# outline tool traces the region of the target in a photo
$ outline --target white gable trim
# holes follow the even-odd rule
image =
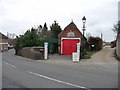
[[[0,44],[8,44],[8,42],[4,43],[6,42],[0,42]]]

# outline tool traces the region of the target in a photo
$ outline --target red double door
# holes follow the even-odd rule
[[[63,39],[62,42],[62,54],[67,55],[72,55],[72,53],[77,51],[77,43],[81,42],[77,39]]]

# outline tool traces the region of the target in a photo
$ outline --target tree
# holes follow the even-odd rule
[[[47,24],[45,23],[43,28],[42,29],[42,33],[43,37],[47,37],[48,29]]]
[[[20,39],[17,35],[16,39],[16,43],[14,47],[15,49],[15,54],[17,55],[18,52],[17,51],[21,48]]]
[[[40,37],[42,33],[42,25],[39,25],[37,29],[37,32]]]
[[[118,24],[114,25],[112,30],[116,33],[114,34],[117,34],[118,25],[116,25]]]
[[[38,46],[39,46],[39,37],[37,33],[37,30],[33,28],[30,29],[32,30],[27,30],[24,35],[21,35],[18,37],[17,38],[15,49],[18,50],[24,47]]]
[[[115,32],[117,38],[120,33],[120,21],[118,21],[118,23],[114,25],[112,30]]]
[[[60,26],[61,25],[57,25],[59,24],[55,21],[54,22],[50,27],[52,35],[51,33],[51,36],[53,38],[58,38],[58,36],[61,32],[62,30]]]
[[[118,23],[114,25],[112,30],[116,33],[120,30],[120,20]]]
[[[88,42],[91,46],[94,45],[94,50],[98,50],[102,49],[102,42],[103,42],[101,38],[97,37],[92,37],[92,36],[88,38]]]
[[[117,37],[120,36],[120,20],[117,25],[118,25],[117,33]]]

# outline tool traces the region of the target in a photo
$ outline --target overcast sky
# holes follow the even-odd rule
[[[106,41],[110,41],[114,40],[114,32],[112,31],[113,25],[117,23],[118,19],[118,1],[120,0],[0,0],[0,32],[4,33],[6,36],[7,32],[14,33],[18,35],[20,34],[24,34],[24,32],[32,27],[34,27],[40,25],[44,25],[45,21],[46,22],[48,27],[55,21],[53,20],[57,20],[57,21],[63,30],[69,23],[70,23],[72,19],[82,33],[82,17],[85,16],[86,16],[87,21],[86,22],[86,33],[90,33],[93,36],[100,36],[101,32],[103,35],[103,39]]]

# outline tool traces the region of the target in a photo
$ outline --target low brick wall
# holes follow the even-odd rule
[[[18,51],[17,50],[17,55],[18,55],[28,58],[36,60],[43,60],[44,58],[44,48],[42,47],[27,47],[23,48]]]

